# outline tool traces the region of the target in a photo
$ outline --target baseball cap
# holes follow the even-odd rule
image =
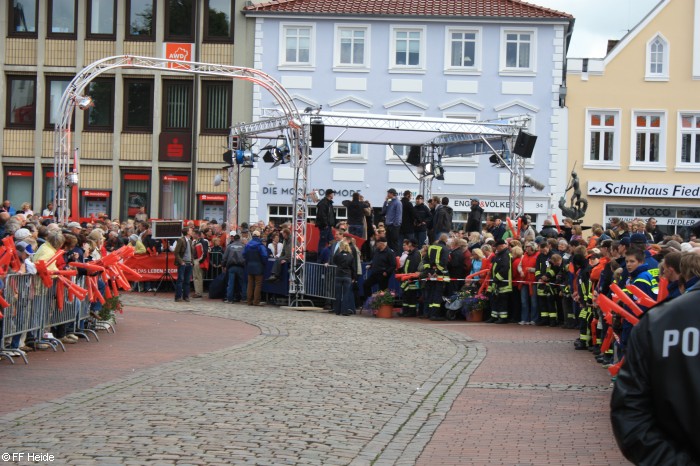
[[[236,231],[235,230],[231,230],[229,233],[230,236],[234,236],[236,235]]]
[[[397,191],[393,188],[391,188],[387,190],[387,193],[391,193],[392,194],[397,195]]]
[[[475,197],[471,197],[473,198],[470,198],[470,201],[475,202],[473,201],[478,202],[479,202],[479,199]]]
[[[501,238],[498,239],[494,241],[496,242],[494,244],[497,246],[501,245],[505,245],[507,244],[505,240]]]
[[[20,228],[15,232],[14,237],[15,239],[20,241],[31,236],[31,232],[28,229],[24,228]]]
[[[139,239],[138,235],[134,234],[133,234],[129,236],[129,240],[135,242],[139,240]]]
[[[32,249],[31,245],[26,242],[22,241],[16,243],[15,246],[17,252],[24,252],[28,254],[29,255],[33,255],[34,253],[33,249]]]
[[[629,246],[631,243],[631,241],[629,237],[625,237],[620,240],[620,245],[627,246]]]
[[[75,222],[70,222],[65,226],[70,229],[73,228],[82,228],[80,224],[81,223]]]
[[[254,232],[253,230],[252,236],[257,237],[261,236],[260,235],[260,232],[256,230]]]
[[[646,243],[647,239],[645,235],[640,233],[635,233],[630,236],[630,242],[633,243]]]
[[[416,200],[420,199],[424,199],[424,196],[421,194],[419,194],[416,196]]]

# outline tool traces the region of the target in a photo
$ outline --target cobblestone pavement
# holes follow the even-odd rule
[[[391,320],[338,316],[316,312],[303,312],[267,307],[236,306],[205,300],[185,304],[146,295],[126,295],[125,304],[237,320],[257,326],[261,335],[246,343],[166,363],[77,392],[1,416],[2,452],[44,452],[54,455],[58,464],[139,464],[149,461],[158,464],[284,464],[325,465],[414,464],[485,355],[484,347],[463,334],[437,326],[408,325],[398,319]],[[168,338],[154,333],[153,338]]]

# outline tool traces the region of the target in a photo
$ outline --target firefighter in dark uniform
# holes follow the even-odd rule
[[[647,312],[633,329],[629,338],[624,362],[618,374],[611,400],[611,420],[614,434],[624,456],[635,464],[644,465],[683,465],[700,464],[700,417],[698,413],[698,395],[700,389],[700,288],[696,283],[681,296],[656,306]],[[681,273],[687,284],[690,275],[700,276],[700,257],[688,253],[688,274]]]
[[[485,322],[490,323],[504,324],[508,322],[508,314],[509,294],[513,289],[512,266],[512,258],[506,242],[502,239],[497,239],[495,243],[496,254],[493,260],[490,289],[493,298],[492,303],[493,307],[491,313],[491,318]]]
[[[539,314],[539,318],[536,322],[536,325],[541,326],[549,325],[549,317],[550,313],[549,304],[550,302],[549,297],[550,287],[548,283],[550,277],[546,274],[549,267],[549,260],[551,255],[550,246],[546,241],[540,244],[540,251],[535,263],[535,278],[537,283],[536,287],[537,297],[537,307]]]
[[[443,233],[435,243],[429,246],[426,259],[424,266],[427,277],[424,299],[427,304],[428,317],[432,320],[440,321],[445,320],[444,313],[442,309],[443,299],[445,284],[449,279],[449,275],[447,269],[449,250],[446,243],[448,238],[447,234]]]
[[[417,311],[418,291],[421,282],[417,279],[412,280],[406,280],[401,283],[403,309],[399,316],[402,317],[417,317]],[[414,238],[403,240],[403,245],[407,255],[400,273],[407,274],[417,272],[421,260],[419,251],[416,248],[417,242]]]
[[[593,318],[593,293],[590,275],[592,269],[587,262],[586,257],[580,254],[574,254],[572,261],[574,268],[578,270],[578,295],[575,297],[579,305],[579,339],[575,340],[574,347],[577,350],[585,350],[590,346],[592,337],[590,325]]]

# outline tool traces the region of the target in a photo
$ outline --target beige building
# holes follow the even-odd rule
[[[4,199],[11,199],[16,209],[26,200],[39,212],[53,198],[53,129],[61,96],[71,79],[85,66],[104,57],[128,54],[251,67],[253,54],[247,45],[249,33],[236,0],[165,0],[11,0],[0,7],[0,46],[3,51],[0,67],[0,105],[6,110],[0,114],[0,161],[3,171],[0,187]],[[111,217],[131,217],[141,204],[153,218],[225,218],[228,184],[213,185],[215,174],[225,175],[223,157],[231,122],[250,121],[252,87],[243,81],[146,70],[117,69],[90,82],[87,92],[95,101],[95,107],[74,114],[72,146],[77,148],[80,164],[80,218],[105,210]],[[242,205],[241,212],[248,212],[247,205]]]
[[[603,59],[569,59],[567,76],[569,132],[568,154],[569,171],[575,165],[584,195],[590,203],[583,223],[606,222],[613,216],[627,219],[656,217],[663,232],[687,235],[687,227],[700,219],[700,0],[663,0],[643,20],[614,46]]]

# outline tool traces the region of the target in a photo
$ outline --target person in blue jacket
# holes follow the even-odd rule
[[[269,249],[262,244],[260,237],[260,232],[256,230],[252,234],[252,239],[246,245],[243,253],[245,260],[248,277],[247,300],[247,305],[260,306],[263,278],[264,273],[267,262],[268,254]]]

